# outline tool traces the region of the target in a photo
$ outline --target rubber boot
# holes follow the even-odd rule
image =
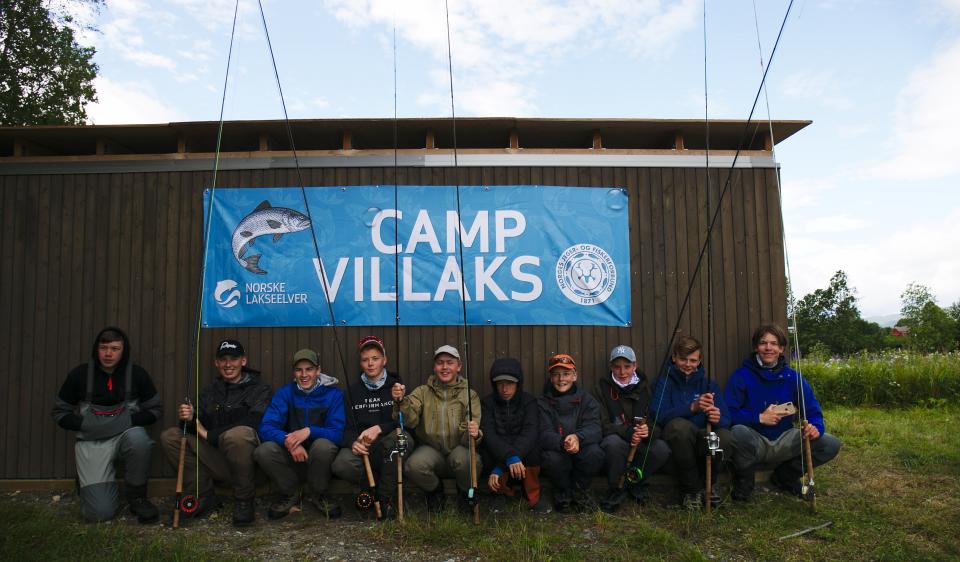
[[[147,498],[147,484],[137,486],[126,484],[126,496],[130,506],[130,510],[137,518],[138,522],[143,524],[155,522],[159,519],[159,511]]]

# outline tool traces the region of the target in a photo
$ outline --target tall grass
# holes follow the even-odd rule
[[[898,407],[915,406],[935,406],[958,401],[960,397],[960,353],[932,354],[927,355],[904,351],[889,351],[876,354],[861,354],[839,359],[804,359],[801,364],[804,375],[813,387],[819,400],[827,405],[869,406],[873,405]]]

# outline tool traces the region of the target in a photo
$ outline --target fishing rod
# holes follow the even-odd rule
[[[403,460],[408,450],[408,443],[405,430],[402,411],[398,411],[398,420],[399,424],[396,431],[396,439],[394,449],[390,452],[389,457],[392,461],[396,455],[397,471],[397,511],[398,521],[402,522],[404,517],[403,500]]]
[[[180,445],[175,494],[174,510],[172,524],[173,529],[178,529],[181,510],[185,513],[194,513],[199,506],[196,496],[192,495],[183,496],[183,482],[185,463],[185,457],[187,446],[187,428],[188,422],[182,419],[180,423],[182,431],[179,444]],[[190,404],[190,398],[185,396],[185,403]]]
[[[794,345],[797,355],[797,382],[798,400],[800,404],[801,456],[806,467],[806,471],[802,478],[801,490],[803,498],[808,500],[812,511],[816,511],[814,472],[811,441],[807,432],[808,421],[803,390],[802,359],[799,343],[799,333],[796,316],[796,307],[791,307],[790,321],[793,329]],[[793,286],[786,238],[784,217],[781,211],[780,220],[786,274],[789,285]],[[766,66],[759,31],[759,23],[756,4],[754,0],[753,5],[754,20],[756,33],[760,67],[764,74]],[[771,139],[773,139],[772,119],[768,91],[763,88],[767,113],[768,131]],[[779,196],[782,202],[782,192],[779,171],[774,176]],[[775,146],[771,145],[772,158],[776,161],[776,153]]]
[[[454,164],[454,173],[456,181],[456,195],[457,219],[459,224],[461,218],[460,181],[458,170],[458,160],[456,126],[456,117],[454,99],[454,79],[452,67],[452,53],[449,12],[449,0],[445,0],[445,14],[448,56],[448,65],[451,111],[451,122]],[[468,435],[469,433],[469,424],[473,422],[472,401],[470,379],[470,364],[469,343],[467,335],[467,314],[463,240],[462,235],[457,237],[458,243],[458,253],[460,272],[460,294],[462,306],[462,328],[464,353],[466,359],[465,377],[467,388]],[[477,492],[478,485],[476,439],[469,435],[470,471],[471,486],[467,493],[466,501],[473,509],[474,524],[480,525],[480,515],[479,500]]]

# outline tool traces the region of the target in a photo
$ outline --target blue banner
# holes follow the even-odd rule
[[[624,189],[528,186],[387,186],[316,187],[300,188],[220,188],[204,191],[204,218],[211,216],[206,254],[202,310],[204,327],[248,326],[255,327],[351,325],[395,325],[399,295],[399,325],[459,325],[465,321],[472,325],[630,325],[630,280],[627,194]]]

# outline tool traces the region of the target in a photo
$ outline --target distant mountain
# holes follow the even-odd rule
[[[882,327],[891,327],[896,326],[900,319],[901,319],[902,315],[898,313],[893,313],[895,314],[891,314],[869,317],[863,318],[869,322],[874,322],[878,324]]]

